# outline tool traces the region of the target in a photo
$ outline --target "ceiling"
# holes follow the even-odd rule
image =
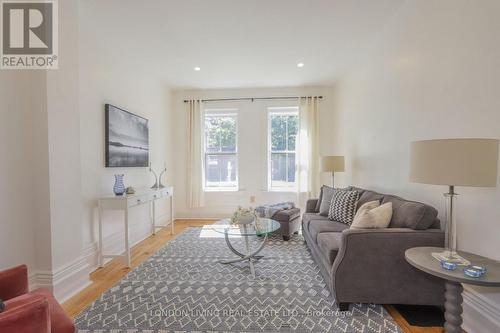
[[[404,0],[236,0],[150,0],[146,1],[130,0],[80,0],[80,61],[97,68],[112,67],[156,76],[173,88],[230,88],[323,85],[330,84],[347,69],[378,33],[404,2]],[[298,61],[306,64],[301,68],[297,68]],[[200,71],[193,71],[194,66],[200,66]]]

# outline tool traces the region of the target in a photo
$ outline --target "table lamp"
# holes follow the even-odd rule
[[[334,180],[334,173],[337,172],[343,172],[345,169],[345,165],[344,156],[325,156],[321,158],[321,171],[324,172],[331,172],[332,176],[332,187],[336,186],[335,185]]]
[[[450,188],[444,195],[446,199],[446,248],[444,252],[432,254],[436,259],[448,261],[463,265],[471,264],[466,260],[457,254],[456,225],[456,217],[455,210],[457,193],[454,186],[495,187],[497,182],[498,140],[494,139],[437,139],[412,142],[410,149],[410,181],[418,183],[446,185]]]

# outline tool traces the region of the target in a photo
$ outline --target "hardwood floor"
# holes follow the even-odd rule
[[[155,235],[149,237],[138,244],[132,250],[132,268],[126,268],[120,259],[114,259],[107,264],[102,268],[91,273],[90,277],[92,284],[71,298],[63,304],[63,308],[70,316],[74,317],[82,311],[94,301],[100,297],[100,295],[110,288],[126,275],[130,271],[139,265],[166,244],[170,240],[185,229],[192,226],[201,226],[214,222],[210,220],[176,220],[174,236],[170,235],[170,228],[163,229]],[[387,310],[404,331],[406,333],[440,333],[444,330],[439,327],[419,327],[409,325],[393,306],[386,306]]]

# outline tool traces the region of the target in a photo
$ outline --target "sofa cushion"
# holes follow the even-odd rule
[[[282,222],[288,222],[300,217],[300,209],[298,208],[290,208],[292,209],[287,209],[279,211],[273,215],[273,219]]]
[[[371,201],[377,201],[382,202],[384,195],[376,192],[374,191],[367,190],[363,190],[362,194],[361,194],[357,204],[357,209],[358,209],[364,204]],[[358,192],[362,189],[355,188]]]
[[[441,229],[441,223],[440,219],[439,219],[436,217],[433,222],[429,228],[430,229]]]
[[[309,223],[309,227],[308,229],[312,239],[317,243],[317,238],[318,234],[326,232],[340,232],[344,230],[349,228],[349,225],[335,221],[325,220],[313,220]]]
[[[330,265],[333,265],[334,260],[338,253],[340,246],[342,234],[341,232],[326,232],[318,234],[317,238],[317,242],[318,246],[321,251],[326,257]]]
[[[416,230],[424,230],[430,227],[435,223],[438,212],[435,208],[419,202],[409,201],[396,196],[389,195],[385,195],[382,203],[392,202],[393,208],[393,215],[389,227],[394,228],[410,228]]]
[[[312,220],[313,221],[321,220],[324,221],[329,221],[327,217],[321,216],[319,214],[315,213],[304,213],[302,218],[302,222],[303,228],[309,231],[309,226]]]
[[[45,297],[48,302],[50,318],[51,329],[51,333],[75,333],[75,326],[73,320],[68,316],[49,290],[42,288],[32,291],[30,294],[40,295]]]

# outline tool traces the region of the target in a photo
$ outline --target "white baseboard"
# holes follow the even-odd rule
[[[228,218],[233,214],[234,210],[234,209],[227,212],[215,212],[217,213],[211,212],[201,212],[198,214],[191,212],[187,211],[181,212],[176,212],[175,217],[176,222],[182,222],[178,220],[218,220],[226,218]]]
[[[63,302],[70,298],[88,286],[91,282],[89,279],[89,274],[98,267],[98,243],[94,242],[84,247],[82,255],[73,261],[53,271],[36,271],[31,273],[28,278],[29,282],[30,290],[38,288],[46,288],[53,291],[54,295],[59,302]],[[111,251],[115,250],[120,251],[120,248],[123,248],[123,233],[119,232],[105,237],[103,241]],[[146,232],[145,235],[134,241],[132,244],[133,247],[151,235]],[[170,221],[166,219],[164,221],[160,221],[159,225],[167,225]],[[136,232],[139,230],[131,230],[131,232]]]
[[[466,332],[471,333],[500,332],[500,305],[492,302],[483,295],[475,290],[467,286],[464,286],[463,300],[464,298],[463,306],[464,310],[463,315],[463,328]]]
[[[83,255],[68,264],[61,267],[53,271],[35,271],[30,277],[30,289],[39,288],[46,288],[52,291],[59,302],[63,302],[86,287],[90,284],[89,275],[89,266],[85,257]]]
[[[223,218],[226,218],[230,215],[221,215],[218,217],[176,217],[176,224],[177,223],[183,223],[183,221],[177,221],[178,220],[215,220],[213,221],[219,220]]]
[[[30,291],[38,288],[38,286],[36,278],[36,272],[33,272],[29,271],[28,281],[29,289]]]
[[[123,254],[124,245],[123,232],[118,232],[106,236],[103,240],[108,253],[111,252],[117,254]],[[98,268],[98,242],[94,242],[89,244],[85,247],[83,251],[88,263],[91,272]],[[132,241],[131,246],[132,247],[136,245],[151,236],[149,227],[148,225],[146,229],[143,224],[144,230],[144,235],[137,239]],[[167,217],[159,220],[156,225],[163,226],[169,225],[170,221]],[[131,234],[137,233],[143,228],[138,228],[135,230],[130,230]],[[113,259],[108,259],[104,262],[107,263]]]

